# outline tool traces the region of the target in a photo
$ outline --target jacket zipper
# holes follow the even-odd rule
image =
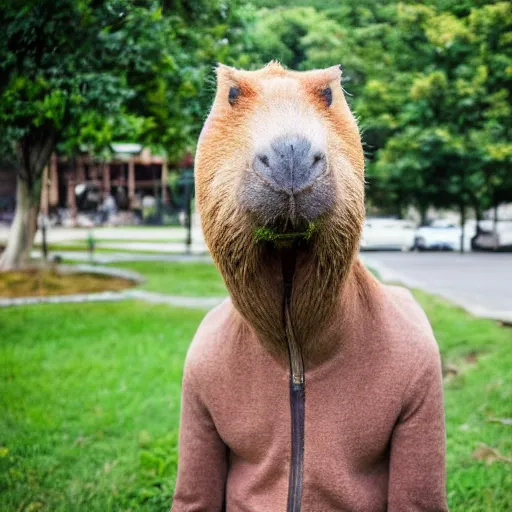
[[[287,508],[287,512],[301,512],[301,507],[303,484],[304,450],[305,422],[305,378],[303,361],[301,351],[294,334],[290,311],[290,305],[291,293],[295,262],[293,257],[291,268],[286,268],[283,259],[284,298],[283,317],[288,349],[290,368],[290,403],[291,425],[291,452]]]

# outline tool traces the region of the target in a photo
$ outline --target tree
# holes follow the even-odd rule
[[[401,212],[412,203],[425,213],[429,206],[458,207],[463,217],[470,206],[481,216],[482,211],[511,198],[512,134],[511,120],[512,60],[511,50],[512,8],[507,1],[459,0],[396,1],[348,0],[340,4],[318,1],[282,2],[266,0],[255,2],[259,10],[240,1],[206,0],[11,0],[0,7],[0,21],[5,32],[0,44],[0,158],[16,156],[18,177],[17,210],[8,246],[0,261],[0,268],[8,268],[26,262],[35,230],[42,171],[53,148],[71,155],[84,146],[94,153],[107,151],[112,140],[136,140],[176,160],[187,151],[192,151],[213,93],[212,70],[217,61],[245,68],[257,67],[276,57],[291,68],[306,69],[341,63],[349,102],[360,120],[367,158],[368,201],[389,212]]]
[[[57,143],[65,133],[82,131],[86,121],[122,114],[126,102],[134,93],[127,83],[125,74],[117,72],[121,66],[146,66],[147,53],[140,40],[126,41],[122,31],[135,17],[144,20],[157,14],[148,7],[134,7],[127,1],[75,2],[71,0],[46,1],[12,2],[1,8],[0,20],[6,34],[0,45],[0,64],[2,71],[0,106],[1,137],[5,152],[15,153],[18,157],[16,211],[8,244],[0,262],[0,268],[8,269],[27,261],[35,230],[39,204],[42,171]]]
[[[166,153],[175,158],[193,147],[210,95],[204,92],[205,77],[218,57],[228,61],[231,53],[240,49],[237,40],[246,37],[242,27],[244,20],[236,10],[219,1],[194,3],[175,1],[158,2],[149,0],[14,0],[0,7],[0,22],[5,33],[0,42],[0,138],[2,155],[17,156],[17,189],[16,212],[7,247],[0,260],[0,269],[8,269],[27,262],[36,227],[42,172],[57,144],[61,151],[72,154],[85,145],[92,152],[104,151],[114,139],[135,139]],[[241,52],[231,63],[244,60]]]
[[[368,200],[385,211],[399,213],[408,205],[417,206],[424,220],[428,207],[457,207],[464,218],[469,207],[480,213],[505,199],[510,200],[511,160],[511,53],[512,8],[508,2],[433,0],[420,3],[404,1],[379,2],[349,0],[338,7],[329,2],[309,2],[309,10],[294,45],[287,48],[300,48],[300,68],[305,69],[341,63],[345,87],[350,94],[348,99],[360,120],[367,157]],[[260,23],[269,23],[263,51],[276,40],[286,28],[276,26],[277,15],[286,23],[293,13],[305,12],[306,8],[294,9],[278,7],[266,12]],[[276,2],[266,1],[259,3],[272,7]]]
[[[326,10],[345,31],[344,45],[334,45],[318,59],[313,59],[312,65],[325,65],[330,61],[341,60],[348,87],[355,94],[351,105],[362,119],[368,159],[369,199],[399,206],[414,204],[423,214],[429,206],[458,207],[463,222],[469,206],[480,212],[506,197],[511,173],[511,112],[510,101],[512,60],[510,38],[512,23],[512,8],[508,2],[457,2],[434,0],[423,4],[400,2],[353,7],[349,4],[337,10]],[[318,33],[317,41],[328,37]]]

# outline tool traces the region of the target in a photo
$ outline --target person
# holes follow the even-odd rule
[[[216,98],[200,137],[196,159],[196,195],[206,243],[228,287],[230,298],[206,315],[190,347],[184,368],[177,482],[172,507],[173,512],[205,511],[304,512],[336,511],[443,512],[447,510],[445,486],[445,432],[441,365],[438,347],[426,316],[407,290],[380,284],[356,257],[364,219],[364,157],[357,124],[344,98],[339,67],[303,72],[288,71],[275,62],[260,70],[250,72],[219,66]]]

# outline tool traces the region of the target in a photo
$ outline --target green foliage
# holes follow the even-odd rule
[[[192,151],[211,97],[211,90],[204,86],[216,60],[247,65],[242,48],[249,47],[245,26],[251,18],[252,8],[219,0],[194,2],[161,0],[9,0],[0,6],[0,24],[3,36],[0,40],[0,159],[19,160],[15,167],[24,186],[20,189],[28,200],[18,197],[15,228],[1,264],[5,268],[15,266],[28,256],[33,237],[30,211],[35,219],[39,206],[42,172],[56,146],[62,152],[72,155],[84,149],[90,153],[108,155],[112,141],[136,141],[177,161],[187,151]]]
[[[334,2],[302,2],[298,8],[290,2],[258,2],[267,8],[261,11],[254,32],[258,57],[281,58],[285,64],[302,69],[328,66],[341,62],[345,88],[352,94],[347,98],[360,119],[366,145],[369,203],[397,212],[411,203],[425,210],[429,206],[471,206],[480,211],[512,196],[511,179],[512,117],[510,92],[512,88],[512,8],[509,2],[432,0],[421,3],[406,1],[371,2],[350,0],[340,5]]]
[[[31,132],[54,134],[61,150],[70,153],[84,145],[94,152],[106,151],[113,140],[137,140],[177,159],[193,148],[213,94],[213,67],[217,61],[251,69],[277,58],[290,68],[307,69],[341,63],[350,103],[361,121],[368,160],[368,201],[393,211],[413,203],[424,209],[430,206],[472,206],[480,211],[512,195],[512,111],[510,95],[512,88],[512,10],[509,2],[430,0],[426,2],[353,0],[342,2],[255,2],[256,8],[238,1],[188,2],[180,0],[12,1],[0,8],[0,20],[7,36],[0,41],[0,139],[3,152]]]
[[[71,0],[11,1],[0,8],[0,22],[6,35],[0,42],[0,138],[6,153],[34,129],[41,127],[56,134],[62,151],[72,153],[80,146],[86,146],[93,152],[104,150],[114,140],[135,140],[177,157],[192,149],[210,97],[210,91],[204,91],[205,80],[217,60],[246,65],[241,50],[245,35],[244,25],[251,16],[251,10],[222,2],[159,2],[155,0],[85,0],[77,2]]]
[[[11,2],[0,9],[1,24],[6,30],[7,37],[3,38],[0,47],[0,63],[2,74],[0,103],[1,139],[13,146],[37,128],[59,133],[66,132],[79,136],[82,127],[81,116],[86,112],[90,117],[94,111],[106,117],[120,113],[124,102],[132,93],[116,70],[116,52],[121,60],[133,51],[133,47],[114,47],[123,23],[116,21],[122,17],[123,7],[122,2],[105,2],[97,4],[59,0],[55,2]],[[119,29],[115,30],[115,23],[119,23]],[[130,59],[136,62],[138,55]]]

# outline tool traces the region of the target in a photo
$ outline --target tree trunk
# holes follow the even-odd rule
[[[466,208],[465,206],[462,202],[460,205],[460,225],[461,229],[460,242],[460,253],[463,254],[465,250],[464,248],[465,234],[465,230],[464,228],[466,220]]]
[[[27,182],[18,176],[17,182],[16,205],[16,210],[14,220],[11,227],[7,246],[0,258],[0,271],[11,270],[19,267],[27,263],[30,257],[30,253],[35,233],[37,229],[37,219],[39,207],[39,203],[32,200],[33,195]]]
[[[496,234],[497,231],[498,219],[498,204],[495,204],[493,210],[493,230]]]
[[[476,221],[475,227],[475,231],[472,237],[471,238],[471,249],[474,250],[475,248],[475,241],[481,232],[482,209],[479,203],[475,197],[474,202],[474,209]]]
[[[418,209],[419,209],[420,217],[420,226],[423,226],[427,225],[428,204],[420,203]]]
[[[498,208],[499,204],[495,204],[493,210],[493,224],[494,244],[494,249],[495,251],[499,249],[498,230]]]
[[[55,144],[55,133],[46,127],[35,128],[22,138],[18,145],[18,151],[20,163],[17,180],[16,210],[14,220],[11,227],[7,246],[0,258],[0,271],[11,270],[28,263],[35,234],[37,230],[37,219],[39,211],[41,191],[41,182],[43,170],[49,159]]]

